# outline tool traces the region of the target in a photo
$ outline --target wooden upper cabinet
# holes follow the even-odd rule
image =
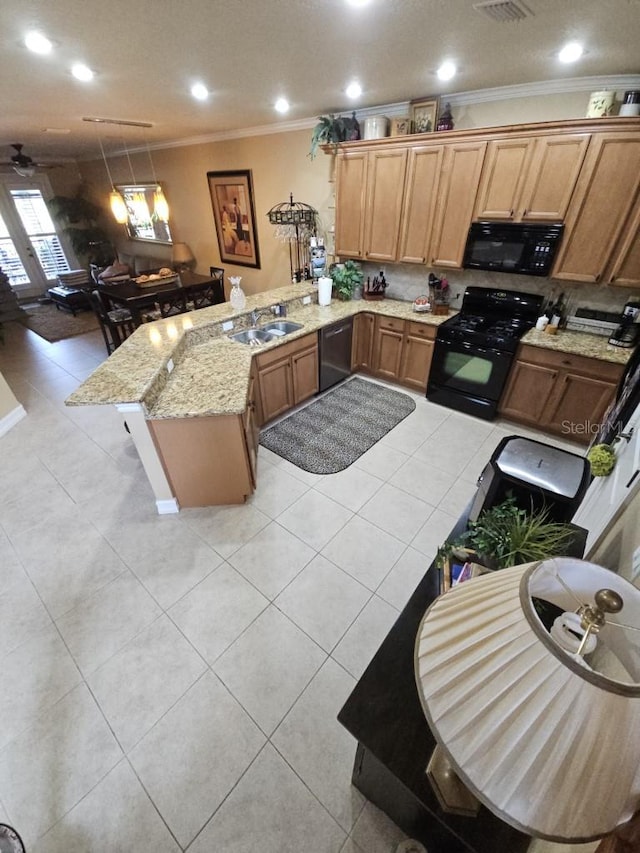
[[[521,196],[527,169],[533,152],[534,140],[530,138],[519,138],[515,139],[496,140],[489,142],[482,172],[474,218],[492,220],[512,220],[517,217],[517,208]]]
[[[586,153],[591,135],[587,133],[494,140],[489,142],[485,159],[474,217],[476,219],[522,221],[563,221],[565,217]]]
[[[576,186],[591,138],[590,134],[565,134],[557,136],[540,137],[536,139],[519,208],[519,215],[522,220],[531,221],[564,221],[574,190]]]
[[[401,220],[400,242],[398,260],[405,263],[416,263],[423,264],[427,262],[436,206],[436,201],[444,150],[444,145],[416,146],[408,151],[403,210]]]
[[[604,279],[613,285],[627,287],[640,287],[640,196],[639,194],[636,204],[635,209],[621,239],[615,249],[610,261],[610,266]]]
[[[364,259],[375,261],[394,261],[397,257],[398,240],[403,198],[407,153],[405,149],[393,148],[388,150],[380,149],[370,152],[367,170],[366,218],[365,233]]]
[[[597,282],[604,280],[606,271],[611,268],[615,248],[628,232],[628,222],[640,185],[640,133],[623,131],[594,134],[584,164],[567,216],[565,237],[560,247],[551,277],[563,280]]]
[[[473,213],[487,141],[446,143],[438,193],[429,263],[433,265],[454,268],[461,268],[467,236]]]
[[[364,151],[340,152],[336,158],[336,210],[335,233],[335,253],[340,256],[361,259],[364,253],[364,228],[365,222],[368,152]]]

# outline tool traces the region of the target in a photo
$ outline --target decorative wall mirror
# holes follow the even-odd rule
[[[125,184],[116,186],[124,201],[128,217],[125,225],[128,235],[132,239],[158,243],[171,244],[172,240],[168,222],[158,215],[157,194],[160,185],[155,184]]]

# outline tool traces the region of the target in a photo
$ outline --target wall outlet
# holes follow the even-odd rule
[[[222,330],[226,332],[231,331],[233,328],[233,321],[229,320],[222,323]]]
[[[635,549],[632,556],[631,581],[634,584],[640,575],[640,546]]]
[[[311,296],[304,296],[302,300],[303,305],[307,305],[311,303]]]
[[[166,367],[169,374],[173,371],[175,365],[173,359],[170,358],[167,363]]]

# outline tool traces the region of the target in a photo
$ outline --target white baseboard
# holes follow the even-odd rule
[[[156,503],[158,514],[170,514],[179,512],[179,506],[176,498],[169,499],[157,500],[156,499]]]
[[[14,426],[27,415],[27,413],[23,406],[20,404],[0,420],[0,438],[4,435]]]

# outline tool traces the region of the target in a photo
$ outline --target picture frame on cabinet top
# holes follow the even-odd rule
[[[433,132],[436,127],[437,117],[439,106],[439,97],[430,97],[410,101],[411,111],[411,116],[413,133],[426,133]]]
[[[411,118],[407,116],[397,117],[391,118],[390,125],[390,137],[402,136],[411,134],[412,124]]]

